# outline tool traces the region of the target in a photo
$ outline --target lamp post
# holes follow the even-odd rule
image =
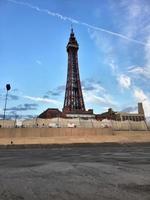
[[[8,92],[11,88],[10,84],[6,84],[6,91],[7,89],[5,100],[5,104],[4,111],[3,120],[5,120],[6,107],[7,103],[8,96]]]

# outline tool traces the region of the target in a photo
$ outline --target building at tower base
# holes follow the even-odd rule
[[[48,109],[41,113],[38,117],[39,118],[47,119],[56,118],[78,118],[89,119],[93,119],[95,118],[95,114],[94,114],[92,109],[90,109],[86,111],[80,112],[82,111],[76,111],[75,113],[75,111],[67,113],[63,112],[56,108],[48,108]]]
[[[38,117],[38,118],[49,119],[59,117],[63,117],[63,113],[57,108],[48,108],[48,109],[41,113]]]

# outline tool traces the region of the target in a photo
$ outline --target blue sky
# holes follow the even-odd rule
[[[75,35],[79,44],[79,65],[85,104],[86,108],[93,108],[95,113],[101,113],[111,107],[115,110],[122,111],[129,111],[133,112],[137,111],[137,102],[143,102],[147,118],[150,116],[150,91],[149,87],[150,73],[150,0],[118,0],[120,1],[112,0],[75,0],[77,1],[66,0],[0,0],[0,67],[1,71],[0,88],[0,115],[4,114],[3,113],[6,83],[10,83],[12,88],[9,94],[7,115],[17,115],[24,118],[38,115],[44,110],[48,108],[57,108],[62,109],[63,105],[66,80],[67,70],[67,56],[66,47],[69,37],[71,24],[73,24]]]

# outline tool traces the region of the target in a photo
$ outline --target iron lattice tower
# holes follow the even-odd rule
[[[68,65],[67,78],[65,96],[64,103],[63,112],[67,113],[71,112],[76,113],[82,112],[81,113],[85,111],[85,107],[83,98],[80,80],[78,62],[78,52],[79,46],[76,39],[74,35],[73,29],[71,29],[71,33],[70,36],[69,41],[66,48],[67,48],[68,56]]]

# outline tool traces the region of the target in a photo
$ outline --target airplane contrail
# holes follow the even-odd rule
[[[114,36],[119,37],[126,40],[142,45],[147,46],[149,46],[150,44],[148,44],[144,42],[128,37],[125,35],[115,32],[102,28],[97,26],[91,25],[87,23],[80,21],[77,20],[66,16],[64,16],[58,13],[53,12],[47,9],[43,9],[26,2],[19,1],[13,0],[6,0],[12,3],[18,4],[21,5],[26,6],[37,11],[38,12],[42,12],[54,17],[56,17],[62,20],[71,22],[72,23],[81,25],[89,28],[95,30],[107,33],[108,34],[110,34]]]

